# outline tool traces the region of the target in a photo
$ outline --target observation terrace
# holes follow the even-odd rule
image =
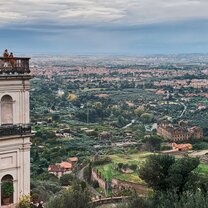
[[[30,72],[29,66],[29,62],[30,58],[20,58],[22,57],[6,58],[0,57],[0,74],[29,74]]]

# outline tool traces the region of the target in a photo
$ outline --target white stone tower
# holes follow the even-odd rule
[[[0,58],[0,187],[0,207],[6,207],[10,204],[16,204],[22,195],[26,195],[30,193],[30,140],[31,132],[29,110],[29,97],[30,79],[31,79],[29,67],[29,58],[14,58],[10,59]],[[12,194],[9,196],[5,196],[5,184],[10,184],[13,188]]]

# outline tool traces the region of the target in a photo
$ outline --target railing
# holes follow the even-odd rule
[[[28,74],[30,73],[29,64],[29,59],[31,58],[21,58],[17,57],[11,58],[6,58],[0,57],[0,74],[6,73],[7,74],[26,74],[24,73]]]
[[[0,126],[0,137],[7,136],[22,135],[20,136],[25,135],[31,134],[31,125],[27,124],[20,124],[16,125],[4,125]]]
[[[129,199],[129,197],[127,196],[123,196],[119,197],[106,198],[95,200],[89,204],[92,204],[96,207],[100,205],[106,204],[117,203],[125,201]]]

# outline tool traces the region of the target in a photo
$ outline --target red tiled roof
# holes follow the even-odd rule
[[[180,149],[192,149],[192,145],[188,143],[186,144],[178,144],[174,143],[171,145],[175,148]]]
[[[51,165],[48,167],[48,171],[51,172],[64,172],[64,168],[59,165]]]
[[[72,157],[68,159],[69,161],[74,162],[78,162],[78,158],[76,157]]]
[[[71,169],[72,168],[72,164],[68,162],[62,162],[59,164],[62,168],[67,169]]]

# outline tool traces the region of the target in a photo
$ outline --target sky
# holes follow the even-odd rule
[[[73,55],[139,55],[162,54],[201,53],[208,53],[208,0],[8,0],[0,0],[0,47],[3,49],[7,48],[17,54],[25,53],[30,54]]]

